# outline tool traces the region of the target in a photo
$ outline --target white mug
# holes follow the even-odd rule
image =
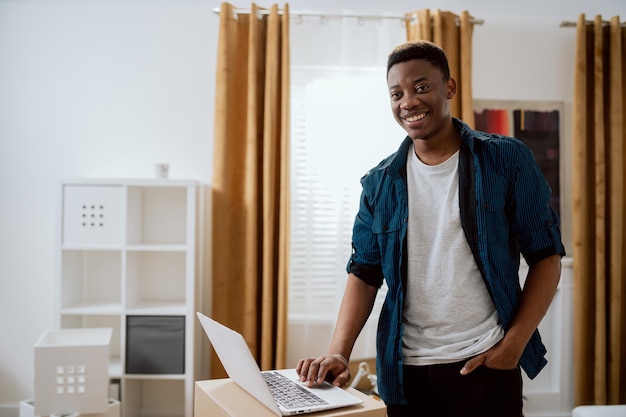
[[[167,163],[158,163],[154,165],[154,169],[155,177],[158,178],[168,178],[169,172],[169,164]]]

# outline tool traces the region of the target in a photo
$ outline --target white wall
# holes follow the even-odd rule
[[[33,397],[33,344],[43,332],[58,325],[55,277],[55,242],[57,222],[57,184],[60,179],[78,177],[153,177],[153,163],[169,161],[171,178],[192,178],[208,184],[211,179],[214,74],[218,17],[211,11],[218,5],[215,1],[29,0],[0,0],[0,196],[0,342],[0,416],[14,416],[18,401]]]
[[[58,214],[56,188],[59,179],[78,177],[152,177],[154,162],[169,162],[171,178],[194,178],[206,184],[211,183],[213,110],[218,19],[213,9],[220,6],[216,0],[0,0],[0,222],[0,417],[17,415],[16,403],[33,395],[33,343],[44,330],[56,326],[55,241]],[[503,99],[562,100],[571,106],[575,29],[558,28],[562,20],[576,21],[578,14],[626,17],[626,4],[621,0],[576,0],[505,2],[497,0],[426,0],[419,2],[398,0],[374,1],[294,0],[289,3],[291,10],[349,10],[364,13],[398,13],[428,7],[459,12],[469,7],[472,15],[486,22],[474,31],[474,93],[477,98]]]

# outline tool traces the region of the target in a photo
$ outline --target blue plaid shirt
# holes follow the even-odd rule
[[[566,255],[561,240],[558,215],[549,205],[551,191],[529,148],[517,139],[472,130],[459,119],[452,120],[462,136],[459,161],[459,193],[461,222],[470,247],[499,315],[499,319],[505,331],[510,327],[521,295],[518,273],[521,253],[529,265],[555,254]],[[380,288],[384,278],[389,289],[380,316],[377,337],[377,373],[379,394],[387,404],[405,404],[403,385],[402,324],[403,289],[406,285],[406,241],[408,214],[408,199],[406,181],[406,165],[407,153],[413,144],[408,136],[396,152],[381,162],[361,179],[362,191],[359,210],[353,228],[353,250],[346,269],[369,284]],[[520,364],[530,378],[534,378],[546,364],[545,349],[538,331],[535,331],[521,357]]]

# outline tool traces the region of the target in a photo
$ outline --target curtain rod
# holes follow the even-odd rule
[[[340,13],[336,13],[316,11],[289,11],[289,16],[298,19],[305,17],[336,18],[356,18],[360,20],[370,20],[393,19],[408,21],[417,20],[417,16],[415,13],[410,17],[402,15],[386,15],[362,14]],[[250,8],[236,8],[232,10],[235,17],[239,14],[250,14]],[[483,24],[485,20],[479,19],[470,19],[470,22],[479,25]],[[262,9],[258,11],[258,15],[268,15],[270,10]],[[214,11],[217,15],[221,12],[220,8],[215,8]],[[279,9],[279,14],[282,14],[282,10]]]
[[[561,22],[560,27],[566,27],[570,28],[573,27],[577,27],[577,22],[569,21],[565,21]],[[585,24],[588,26],[594,25],[596,21],[590,20],[585,20]],[[611,21],[607,21],[603,20],[602,23],[603,26],[609,26]],[[626,27],[626,22],[623,22],[619,25],[622,27]]]

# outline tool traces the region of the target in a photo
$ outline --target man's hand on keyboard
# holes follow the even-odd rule
[[[347,360],[343,356],[336,354],[329,354],[316,358],[310,357],[305,359],[301,359],[297,365],[296,370],[300,377],[301,382],[305,383],[308,387],[312,387],[316,384],[320,384],[326,380],[336,386],[341,386],[349,382],[351,378]]]

